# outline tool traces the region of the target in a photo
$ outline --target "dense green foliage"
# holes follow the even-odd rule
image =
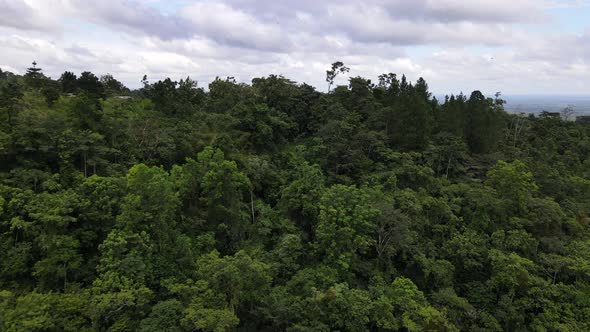
[[[505,113],[501,98],[487,98],[477,91],[439,101],[432,97],[423,78],[413,84],[391,73],[380,76],[377,84],[360,77],[351,77],[349,86],[332,87],[336,75],[349,70],[340,62],[327,72],[328,94],[273,74],[242,85],[231,78],[214,80],[205,91],[192,80],[150,82],[144,77],[144,88],[131,92],[111,76],[66,72],[55,82],[34,67],[23,77],[0,71],[0,331],[460,331],[590,331],[590,127],[547,115],[525,117]]]

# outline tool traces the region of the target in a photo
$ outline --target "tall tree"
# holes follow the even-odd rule
[[[82,73],[77,80],[77,85],[80,90],[88,94],[92,98],[104,98],[105,94],[104,87],[102,83],[93,73],[87,71]]]
[[[61,88],[63,93],[76,93],[78,90],[78,84],[77,77],[73,72],[65,71],[60,77],[58,81],[61,85]]]
[[[42,68],[37,67],[37,62],[33,60],[32,64],[33,66],[28,68],[25,75],[25,79],[28,85],[34,88],[40,88],[43,84],[44,78],[45,80],[45,76],[42,72]]]
[[[105,94],[108,96],[119,95],[125,93],[127,93],[129,90],[125,85],[116,79],[110,74],[107,74],[100,77],[100,82],[104,88]]]
[[[492,152],[496,149],[501,129],[501,115],[495,106],[496,106],[491,98],[487,98],[479,91],[474,91],[467,102],[467,121],[465,131],[465,135],[469,148],[472,153],[488,153]]]
[[[338,62],[334,62],[331,66],[331,69],[326,71],[326,82],[328,82],[328,92],[330,92],[335,79],[339,74],[343,74],[349,72],[350,68],[346,67],[341,61],[336,61]]]

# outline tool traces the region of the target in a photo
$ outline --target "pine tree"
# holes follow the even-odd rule
[[[26,81],[28,85],[34,88],[39,88],[42,86],[43,82],[42,82],[45,77],[45,76],[42,72],[42,68],[38,68],[37,66],[37,62],[33,60],[32,64],[33,66],[28,68],[26,73],[25,76]]]

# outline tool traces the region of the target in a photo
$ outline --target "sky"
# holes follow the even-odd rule
[[[412,82],[424,76],[434,94],[467,93],[477,89],[489,94],[500,91],[505,95],[590,95],[590,0],[262,0],[99,0],[0,0],[0,69],[23,74],[32,61],[36,61],[46,75],[57,78],[66,70],[75,72],[90,71],[98,75],[110,73],[131,88],[139,87],[144,73],[151,82],[168,77],[177,80],[189,76],[205,88],[216,77],[234,76],[240,82],[250,82],[252,78],[276,74],[326,90],[325,72],[335,60],[344,62],[351,70],[336,81],[346,85],[348,77],[360,76],[374,80],[383,73],[405,74]]]

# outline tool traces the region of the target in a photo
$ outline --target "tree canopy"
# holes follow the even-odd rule
[[[590,331],[590,125],[546,115],[521,116],[505,112],[499,94],[491,98],[478,91],[435,99],[423,77],[412,83],[403,75],[385,73],[374,80],[352,75],[347,85],[333,86],[351,69],[337,61],[326,71],[327,93],[278,75],[255,78],[248,85],[231,77],[215,79],[206,89],[189,77],[176,81],[169,78],[150,83],[144,75],[142,89],[131,90],[110,74],[64,72],[56,81],[46,76],[36,63],[22,76],[0,70],[0,331]]]

